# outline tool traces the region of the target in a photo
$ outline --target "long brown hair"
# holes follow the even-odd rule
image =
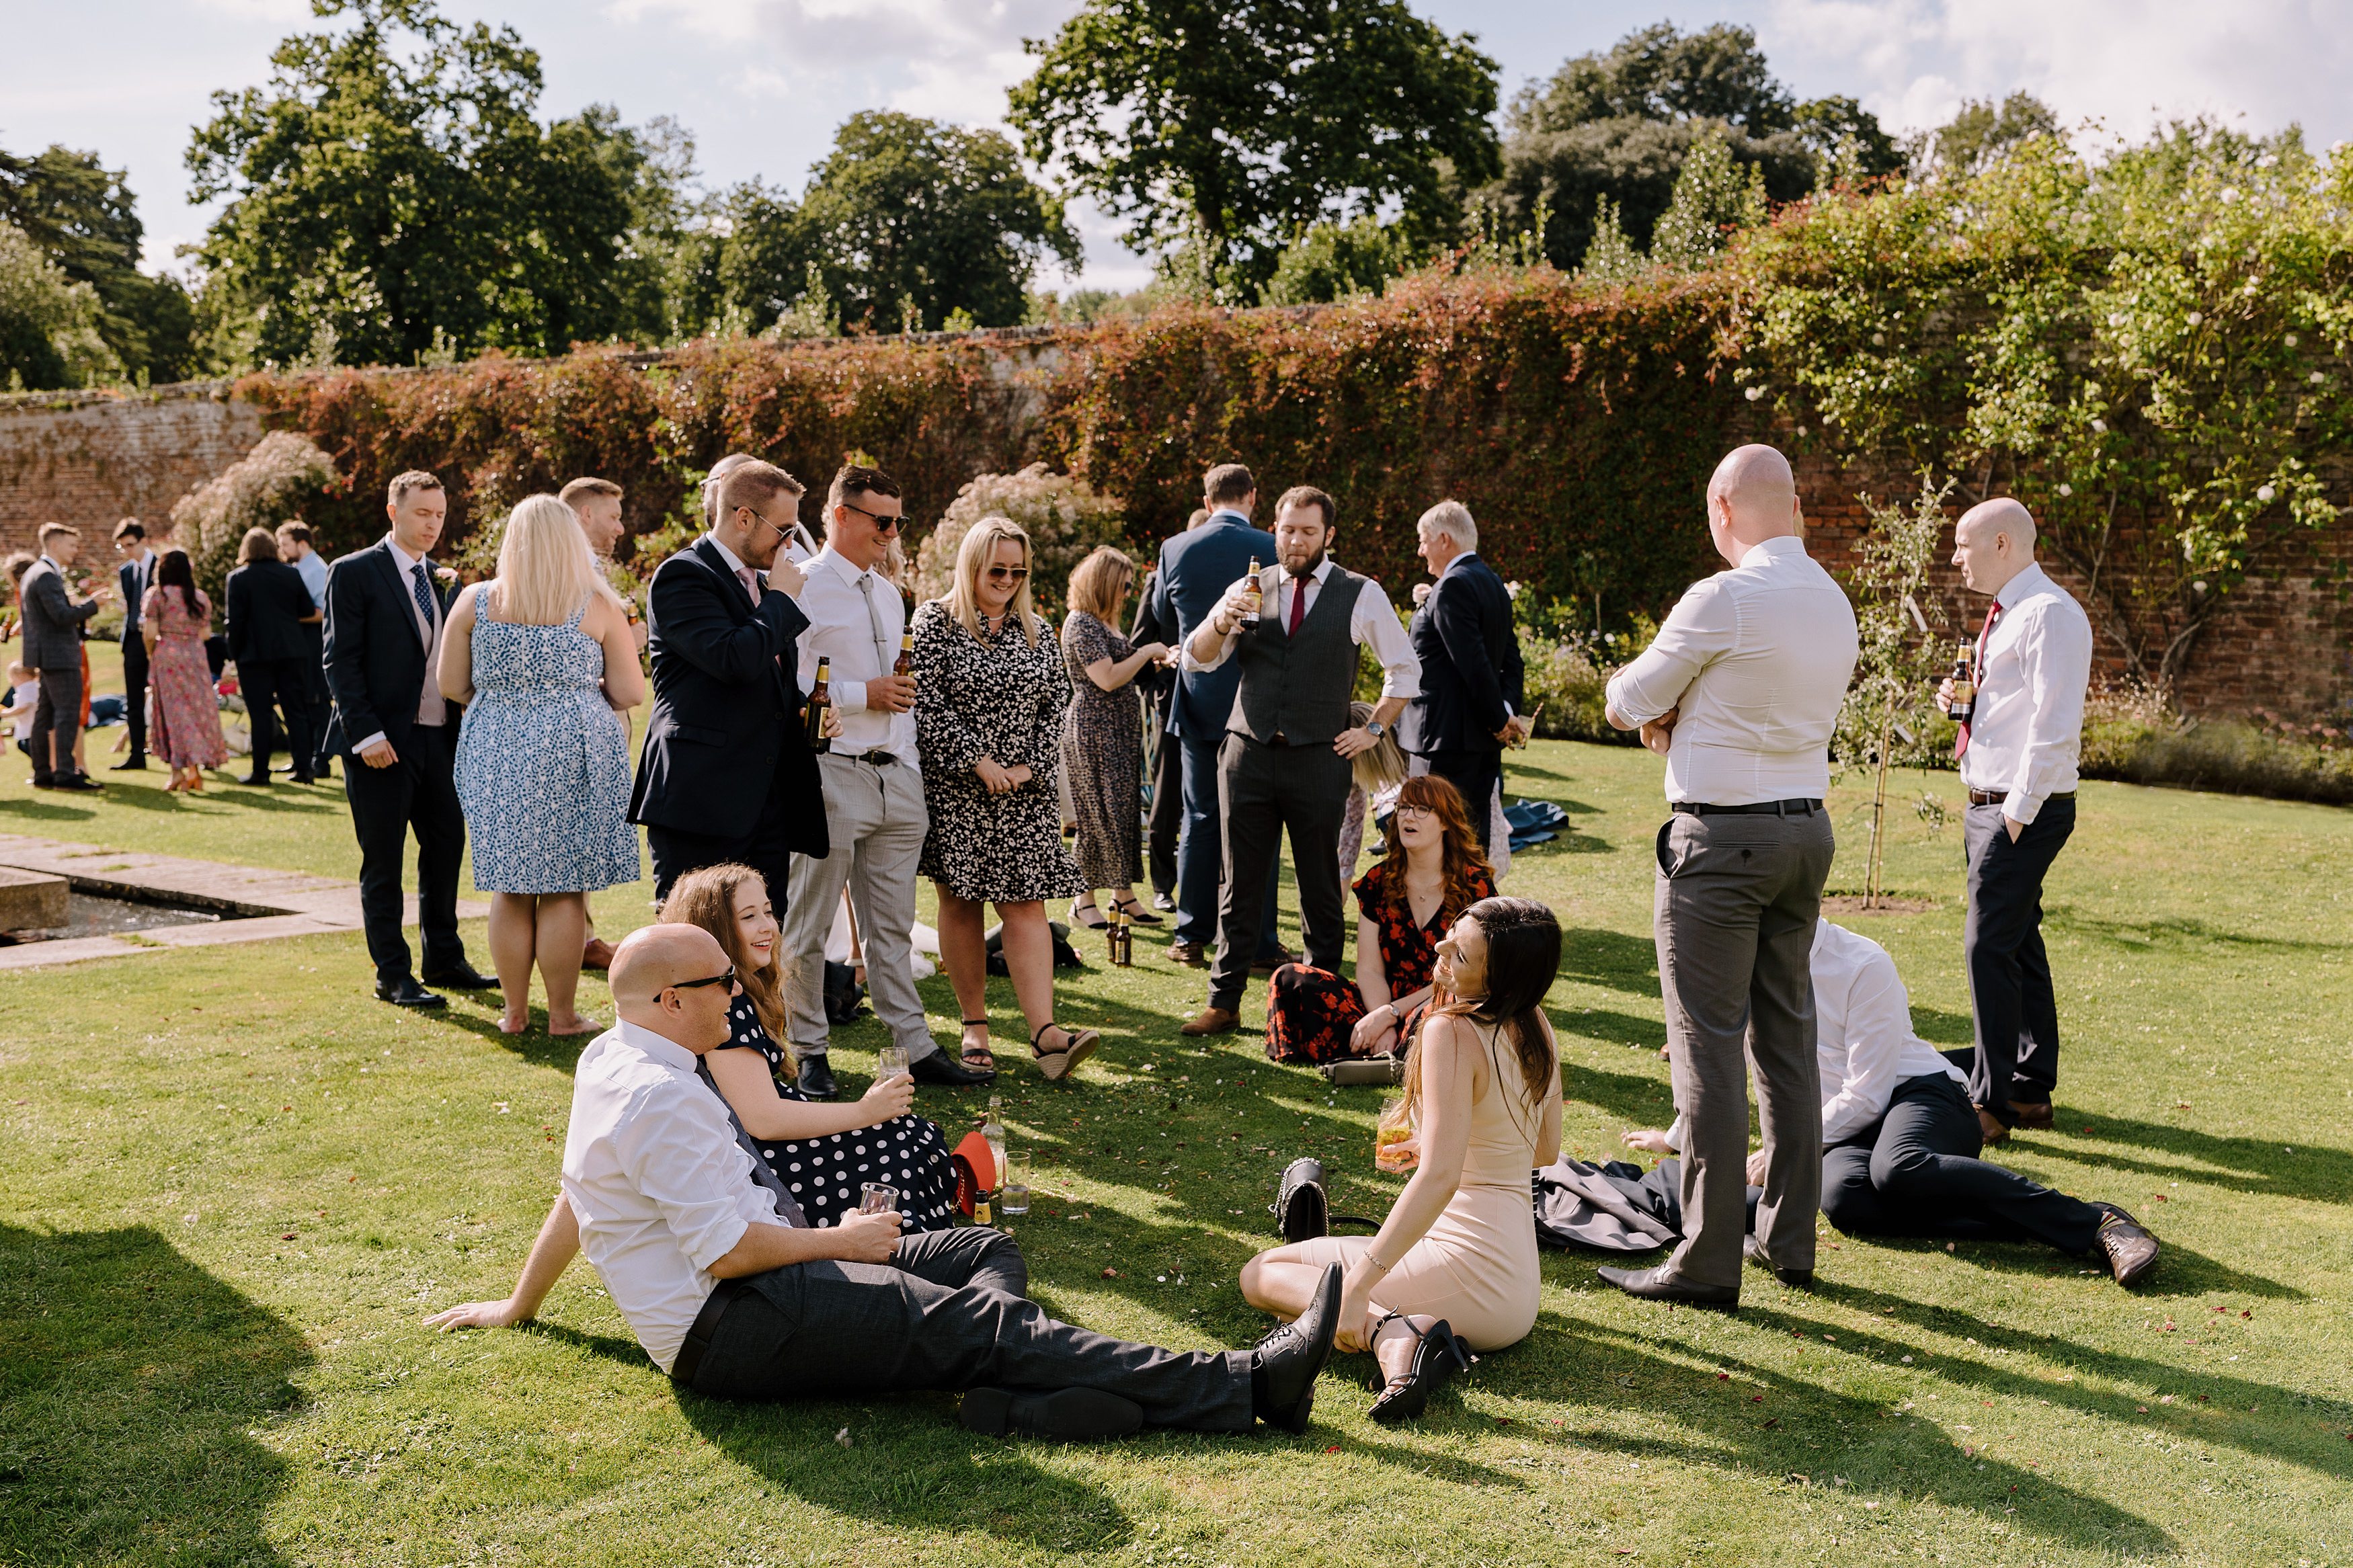
[[[705,930],[720,942],[766,1032],[790,1053],[781,966],[782,929],[765,966],[754,967],[735,912],[736,896],[747,882],[766,892],[766,885],[759,871],[740,863],[724,863],[697,869],[679,879],[661,906],[659,918],[662,921],[691,924]]]
[[[1430,773],[1409,778],[1401,785],[1388,823],[1382,863],[1384,897],[1404,906],[1408,902],[1405,883],[1408,859],[1396,813],[1409,805],[1436,815],[1441,833],[1441,924],[1451,926],[1476,899],[1473,873],[1486,873],[1488,887],[1493,887],[1492,870],[1482,850],[1459,791],[1450,781]]]
[[[1493,896],[1472,904],[1462,915],[1477,924],[1487,941],[1486,994],[1476,998],[1442,998],[1433,1006],[1409,1046],[1404,1073],[1405,1094],[1382,1120],[1391,1125],[1411,1121],[1420,1099],[1419,1055],[1430,1019],[1450,1016],[1498,1026],[1497,1038],[1507,1040],[1519,1066],[1529,1103],[1541,1107],[1557,1078],[1558,1065],[1541,1015],[1542,1003],[1559,968],[1563,935],[1556,917],[1546,905],[1533,900]]]

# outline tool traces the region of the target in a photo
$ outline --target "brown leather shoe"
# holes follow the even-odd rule
[[[2006,1143],[2010,1136],[2010,1129],[2001,1122],[1982,1106],[1977,1106],[1976,1110],[1980,1126],[1982,1141],[1988,1147]]]
[[[2050,1131],[2054,1124],[2054,1110],[2052,1102],[2025,1102],[2013,1100],[2010,1101],[2010,1108],[2017,1119],[2015,1125],[2031,1131]]]
[[[2128,1288],[2137,1283],[2156,1266],[2160,1249],[2157,1238],[2120,1207],[2105,1202],[2093,1205],[2106,1214],[2096,1233],[2096,1239],[2118,1284]]]
[[[581,965],[584,970],[608,971],[614,952],[613,945],[600,938],[591,937],[585,944]]]
[[[1166,952],[1170,961],[1185,966],[1199,969],[1208,967],[1209,958],[1202,943],[1182,940],[1171,941]]]
[[[1187,1037],[1197,1037],[1234,1032],[1240,1022],[1239,1015],[1231,1010],[1210,1005],[1180,1026],[1180,1034]]]

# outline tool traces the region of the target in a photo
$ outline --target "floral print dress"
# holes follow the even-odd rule
[[[1305,964],[1288,964],[1278,970],[1270,984],[1266,1054],[1273,1060],[1321,1063],[1349,1056],[1353,1029],[1368,1011],[1356,984]],[[1392,887],[1387,861],[1373,866],[1353,884],[1362,915],[1375,924],[1382,970],[1392,997],[1408,995],[1432,984],[1436,947],[1451,923],[1442,905],[1427,924],[1416,925],[1403,887]],[[1493,880],[1484,868],[1471,868],[1463,907],[1493,895]],[[1410,1034],[1415,1019],[1401,1020],[1400,1039]]]
[[[149,663],[149,687],[153,707],[152,750],[172,767],[220,768],[228,758],[206,644],[210,626],[211,605],[206,595],[197,590],[192,615],[179,589],[159,585],[149,588],[142,601],[142,624],[156,630],[157,641]]]

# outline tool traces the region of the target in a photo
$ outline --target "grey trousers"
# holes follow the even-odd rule
[[[754,1275],[717,1322],[691,1386],[717,1397],[767,1400],[906,1390],[959,1391],[984,1386],[1047,1390],[1088,1386],[1124,1397],[1141,1406],[1151,1426],[1245,1433],[1252,1426],[1250,1352],[1179,1352],[1113,1339],[1055,1321],[1022,1295],[1027,1271],[1010,1237],[981,1226],[904,1237],[891,1266],[832,1262],[801,1264]]]
[[[1668,1262],[1674,1274],[1701,1284],[1737,1287],[1741,1278],[1748,1119],[1744,1065],[1754,1072],[1767,1166],[1755,1226],[1767,1257],[1780,1268],[1811,1269],[1815,1255],[1814,1220],[1822,1174],[1817,1033],[1810,955],[1834,844],[1826,813],[1794,815],[1673,815],[1656,837],[1655,932],[1671,1055],[1674,1102],[1689,1124],[1680,1184],[1685,1237]]]
[[[1223,825],[1223,858],[1219,888],[1219,940],[1210,976],[1209,1006],[1238,1011],[1265,929],[1261,900],[1288,829],[1307,963],[1335,974],[1339,972],[1345,926],[1345,903],[1338,858],[1341,827],[1353,782],[1352,763],[1333,751],[1330,742],[1277,748],[1230,731],[1220,748],[1218,789]]]
[[[845,886],[849,888],[875,1013],[913,1060],[937,1051],[912,973],[911,930],[915,917],[917,870],[929,823],[919,772],[902,763],[876,764],[828,753],[818,757],[832,853],[822,858],[796,854],[790,858],[789,901],[780,938],[790,1041],[797,1056],[826,1053],[830,1031],[824,1007],[824,950]]]

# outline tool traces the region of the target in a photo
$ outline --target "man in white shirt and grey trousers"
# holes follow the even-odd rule
[[[1685,1237],[1665,1263],[1649,1270],[1601,1268],[1601,1278],[1635,1296],[1722,1307],[1737,1306],[1744,1247],[1747,1112],[1745,1068],[1754,1066],[1764,1138],[1764,1190],[1746,1253],[1788,1284],[1811,1284],[1821,1168],[1821,1128],[1810,952],[1835,841],[1823,805],[1829,784],[1828,748],[1859,650],[1855,619],[1844,592],[1805,552],[1792,469],[1777,449],[1750,444],[1725,457],[1707,486],[1707,523],[1715,550],[1732,565],[1687,591],[1646,651],[1609,681],[1608,718],[1667,754],[1665,785],[1672,814],[1658,834],[1654,918],[1675,1103],[1690,1128],[1680,1186]]]
[[[1957,524],[1954,561],[1970,591],[1992,597],[1975,653],[1977,688],[1974,720],[1961,727],[1955,749],[1969,803],[1964,821],[1968,887],[1964,943],[1976,1028],[1977,1053],[1968,1088],[1988,1142],[2004,1142],[2014,1126],[2051,1128],[2059,1044],[2054,988],[2040,927],[2042,883],[2074,826],[2080,739],[2093,648],[2092,630],[2083,608],[2034,563],[2035,523],[2025,506],[2004,497],[1973,507]],[[1939,706],[1950,708],[1950,681],[1939,688]]]

